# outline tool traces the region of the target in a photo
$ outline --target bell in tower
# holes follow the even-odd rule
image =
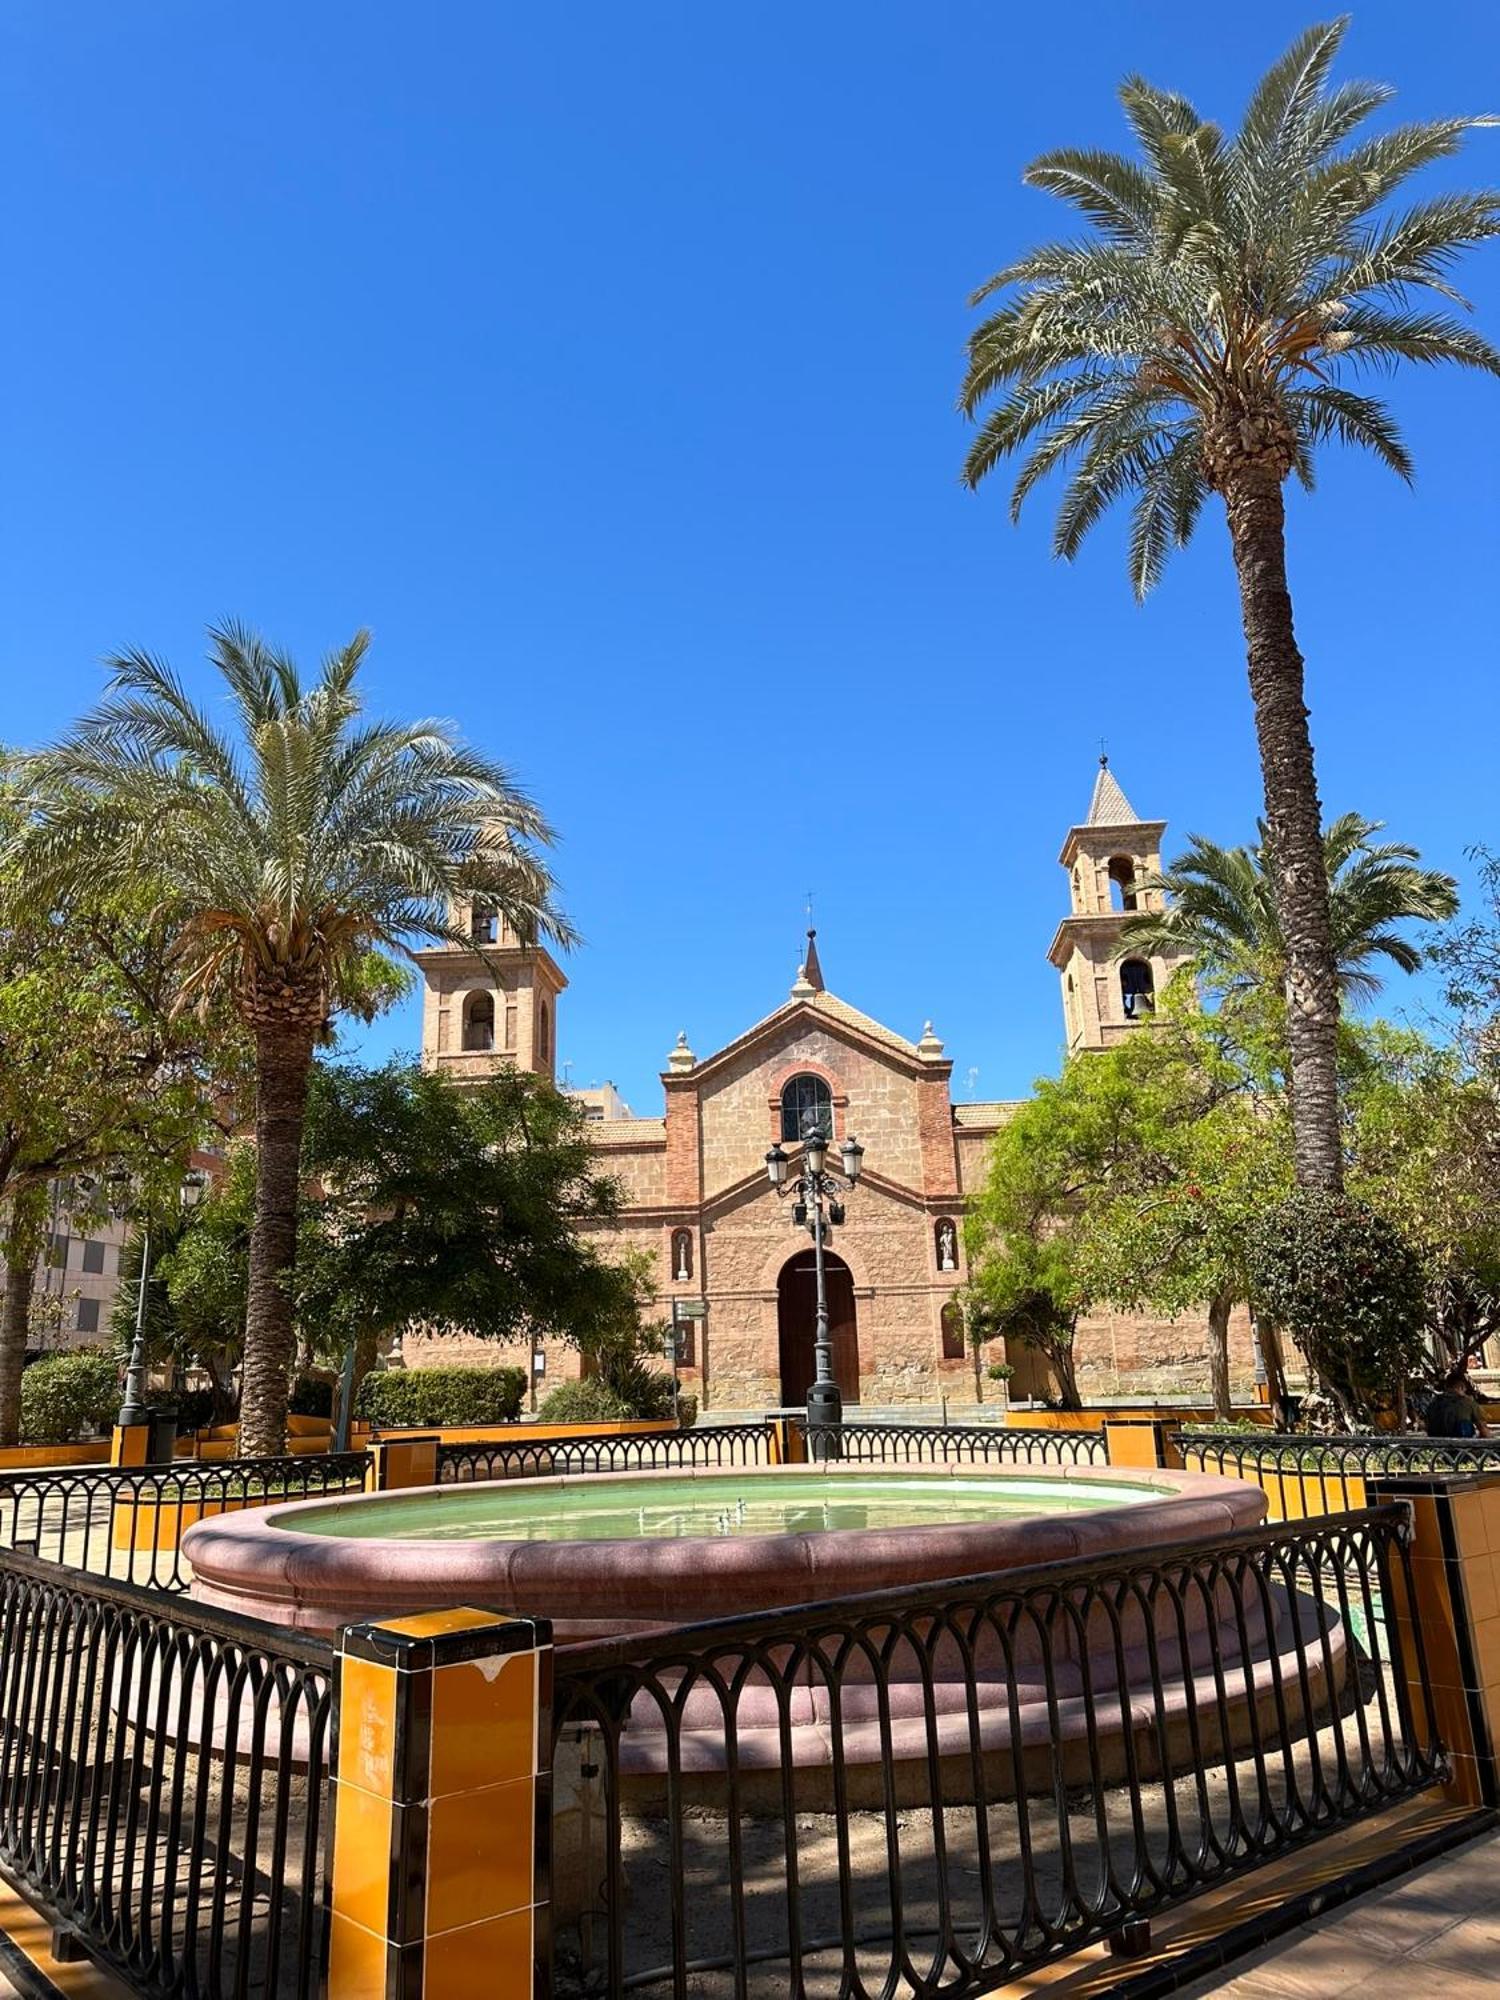
[[[415,954],[424,982],[422,1060],[425,1067],[441,1070],[456,1082],[480,1081],[506,1065],[553,1079],[556,1065],[555,1011],[558,997],[568,981],[550,953],[541,945],[524,945],[492,907],[475,902],[456,905],[453,924],[465,942],[447,942]]]
[[[1139,818],[1110,767],[1107,756],[1101,756],[1086,820],[1070,828],[1059,857],[1070,884],[1070,912],[1059,925],[1048,954],[1061,976],[1067,1052],[1110,1047],[1151,1019],[1158,995],[1185,960],[1179,955],[1119,956],[1121,933],[1129,916],[1161,907],[1161,892],[1147,886],[1161,871],[1161,839],[1167,823]]]

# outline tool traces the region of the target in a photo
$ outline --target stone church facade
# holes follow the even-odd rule
[[[803,1111],[821,1109],[837,1144],[852,1132],[865,1147],[863,1175],[832,1238],[830,1301],[835,1364],[846,1401],[864,1407],[972,1401],[976,1374],[958,1296],[967,1276],[961,1221],[984,1174],[988,1143],[1015,1105],[953,1101],[952,1064],[930,1023],[911,1041],[829,990],[811,931],[804,962],[784,1002],[724,1047],[699,1057],[680,1035],[662,1075],[662,1115],[634,1117],[612,1091],[582,1092],[601,1166],[622,1183],[625,1205],[608,1232],[615,1247],[644,1249],[655,1262],[660,1316],[686,1308],[681,1382],[711,1415],[801,1403],[811,1372],[813,1291],[810,1240],[768,1182],[764,1154],[779,1141],[796,1157]],[[1069,907],[1049,951],[1060,976],[1069,1054],[1108,1046],[1149,1023],[1154,997],[1176,965],[1114,955],[1124,917],[1149,902],[1144,880],[1158,870],[1164,822],[1140,820],[1102,761],[1086,819],[1069,831],[1060,858],[1069,882]],[[458,1079],[477,1078],[502,1062],[554,1076],[557,1003],[567,981],[544,948],[525,949],[481,910],[471,917],[485,955],[445,947],[425,953],[424,1060]],[[1077,1372],[1085,1395],[1206,1394],[1206,1326],[1196,1314],[1171,1322],[1102,1314],[1079,1327]],[[492,1345],[444,1335],[407,1343],[407,1359],[500,1359]],[[1012,1353],[1012,1396],[1048,1391],[1046,1365],[1025,1349]],[[1237,1392],[1248,1392],[1254,1375],[1249,1327],[1233,1327],[1230,1359]],[[546,1386],[578,1372],[576,1354],[546,1351]],[[998,1342],[981,1360],[1003,1358]]]

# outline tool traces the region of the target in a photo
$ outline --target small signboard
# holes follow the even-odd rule
[[[678,1299],[673,1302],[674,1317],[681,1320],[701,1320],[706,1318],[708,1309],[706,1299]]]
[[[532,1360],[532,1370],[534,1375],[543,1376],[546,1372],[546,1356],[544,1351],[538,1349],[533,1351]]]

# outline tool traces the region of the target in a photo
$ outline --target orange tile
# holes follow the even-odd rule
[[[465,1662],[436,1668],[432,1682],[430,1796],[437,1797],[531,1776],[535,1769],[537,1656],[530,1651],[483,1661]]]
[[[388,1934],[392,1875],[392,1801],[343,1782],[335,1782],[331,1897],[334,1911],[383,1939]]]
[[[487,2000],[530,2000],[533,1992],[533,1913],[528,1909],[428,1937],[424,1961],[424,1991],[433,1996],[483,1994]]]
[[[386,1797],[392,1794],[395,1768],[395,1729],[398,1687],[394,1668],[344,1655],[340,1667],[337,1776],[345,1782]]]
[[[1464,1567],[1464,1581],[1469,1617],[1476,1622],[1495,1617],[1500,1611],[1500,1586],[1496,1580],[1494,1559],[1485,1554],[1467,1561]]]
[[[530,1778],[482,1791],[459,1793],[433,1800],[429,1807],[426,1924],[429,1935],[510,1913],[532,1902],[535,1831],[535,1790]]]
[[[1492,1615],[1482,1619],[1476,1619],[1471,1629],[1479,1686],[1500,1691],[1500,1616]]]
[[[407,1637],[418,1638],[436,1637],[510,1622],[502,1614],[463,1607],[455,1607],[379,1621],[382,1629]]]
[[[328,1992],[331,2000],[384,2000],[387,1992],[387,1964],[389,1947],[384,1937],[377,1937],[336,1912],[332,1916],[329,1945]]]
[[[1488,1552],[1488,1543],[1485,1516],[1485,1496],[1479,1492],[1455,1493],[1450,1503],[1456,1530],[1459,1551],[1465,1559]]]

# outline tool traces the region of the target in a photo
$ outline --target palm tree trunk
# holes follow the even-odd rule
[[[256,1029],[256,1206],[251,1236],[240,1420],[240,1452],[246,1456],[278,1455],[284,1451],[290,1370],[295,1346],[290,1280],[295,1263],[302,1138],[314,1042],[311,1029],[299,1024],[267,1023]]]
[[[1222,1419],[1231,1418],[1232,1410],[1228,1349],[1229,1324],[1234,1302],[1233,1293],[1221,1292],[1212,1298],[1209,1305],[1208,1324],[1211,1391],[1215,1416]]]
[[[1261,460],[1242,461],[1226,481],[1225,496],[1238,578],[1264,790],[1270,863],[1287,963],[1286,991],[1295,1172],[1298,1185],[1337,1191],[1343,1186],[1337,1092],[1338,989],[1330,929],[1328,886],[1301,655],[1296,643],[1286,574],[1284,496],[1276,469]]]
[[[5,1242],[6,1272],[3,1300],[0,1304],[0,1447],[19,1443],[21,1386],[30,1329],[30,1313],[36,1264],[41,1253],[46,1214],[45,1191],[28,1187],[12,1196],[8,1230]]]

